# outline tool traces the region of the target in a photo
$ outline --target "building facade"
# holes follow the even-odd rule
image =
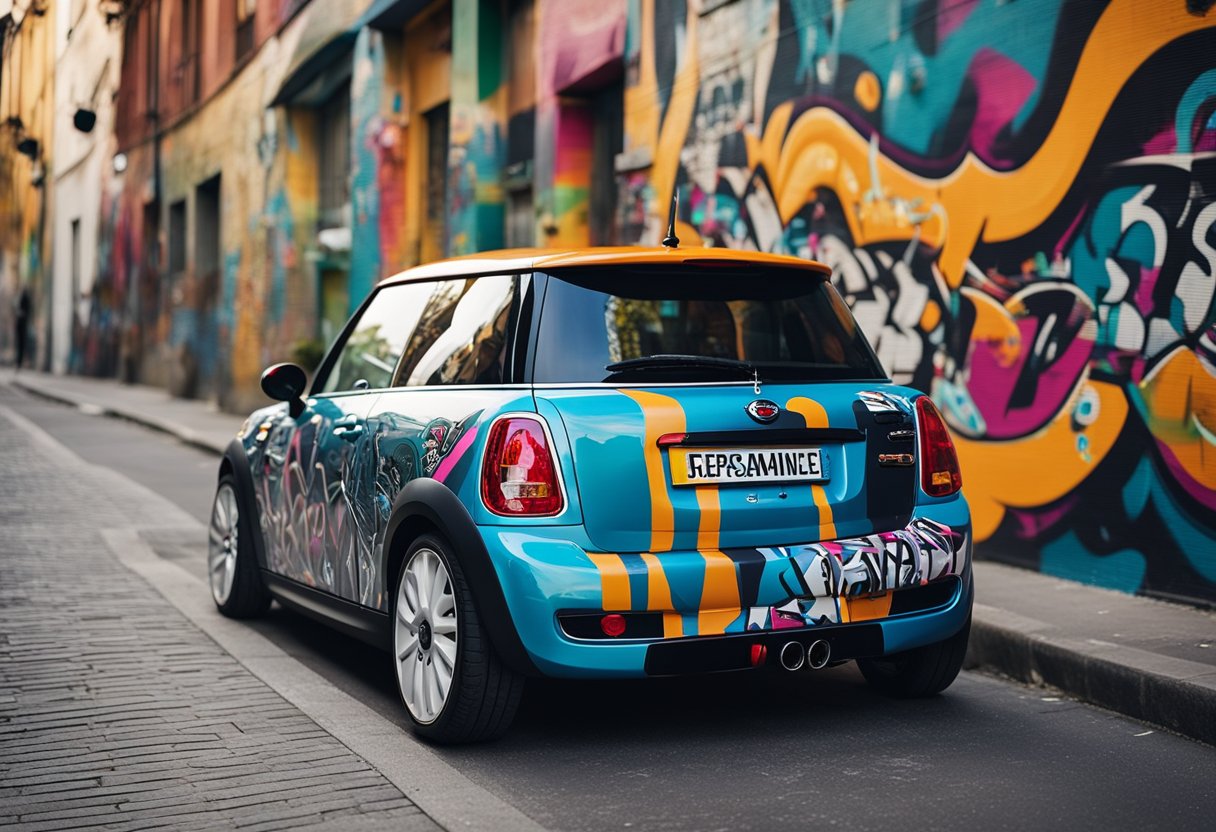
[[[100,220],[106,187],[112,183],[112,161],[114,154],[114,106],[121,60],[121,30],[114,18],[108,17],[101,5],[83,0],[60,3],[55,25],[53,156],[50,178],[55,209],[49,219],[51,226],[49,277],[51,303],[47,310],[50,335],[47,351],[50,368],[58,373],[76,370],[82,365],[75,345],[82,343],[89,324],[93,283],[99,264]]]
[[[50,367],[53,290],[49,269],[52,242],[53,186],[49,175],[54,161],[53,130],[55,110],[54,71],[56,6],[46,0],[0,0],[0,203],[0,331],[0,356],[16,357],[16,337],[13,322],[15,308],[24,293],[29,308],[26,364],[46,369]]]
[[[982,554],[1122,590],[1216,603],[1216,10],[1210,0],[142,0],[111,1],[121,38],[114,124],[101,173],[96,260],[56,292],[76,298],[81,322],[55,366],[153,383],[239,411],[257,403],[260,369],[279,359],[311,363],[378,279],[421,261],[508,245],[657,244],[674,189],[681,191],[679,237],[688,242],[790,253],[826,261],[893,378],[932,393],[955,431]],[[1,276],[33,275],[31,160],[5,152],[0,175],[26,177],[7,191]],[[56,276],[64,254],[62,211],[56,210]]]

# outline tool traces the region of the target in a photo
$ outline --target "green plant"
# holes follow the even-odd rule
[[[307,371],[310,375],[318,368],[325,354],[324,344],[318,338],[296,340],[291,349],[291,360]]]

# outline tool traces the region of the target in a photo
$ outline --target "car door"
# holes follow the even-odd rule
[[[269,568],[283,576],[354,602],[360,599],[360,573],[371,569],[371,547],[378,528],[374,500],[377,463],[373,426],[367,418],[382,391],[389,386],[407,336],[413,330],[406,319],[411,299],[408,285],[381,288],[351,322],[319,370],[312,393],[298,418],[285,417],[268,439],[262,480],[268,484],[271,510],[263,516]]]
[[[516,407],[532,409],[530,391],[510,384],[513,366],[508,353],[519,317],[521,289],[529,284],[529,277],[517,275],[494,275],[437,281],[421,285],[429,287],[427,301],[399,363],[392,387],[377,399],[369,421],[376,427],[377,468],[376,499],[383,534],[395,496],[409,481],[423,476],[438,479],[459,493],[460,485],[472,466],[472,442],[485,415],[495,413],[518,400]],[[376,560],[372,570],[362,575],[363,604],[379,609],[386,608],[380,544],[371,549]]]

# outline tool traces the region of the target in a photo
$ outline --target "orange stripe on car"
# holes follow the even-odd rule
[[[686,429],[686,418],[682,406],[671,397],[639,390],[621,390],[620,392],[634,400],[641,408],[644,416],[644,446],[643,451],[650,494],[651,510],[651,543],[649,549],[653,552],[672,551],[674,540],[674,510],[669,492],[663,462],[663,453],[657,443],[660,436],[669,433],[683,433]]]
[[[710,550],[719,548],[721,513],[718,486],[697,486],[695,489],[700,515],[697,538],[697,549],[702,550]]]
[[[652,553],[642,553],[641,557],[647,568],[648,594],[648,610],[663,612],[664,638],[674,638],[683,636],[682,616],[674,610],[669,584],[659,558]]]
[[[697,540],[697,547],[705,563],[704,579],[698,614],[698,635],[725,633],[726,629],[741,613],[737,571],[734,561],[719,550],[721,517],[719,486],[697,486],[696,494],[700,515]]]
[[[849,621],[864,621],[884,618],[889,615],[893,597],[893,591],[888,591],[880,595],[861,597],[841,598],[842,608],[847,605]]]
[[[824,486],[812,484],[811,489],[813,501],[818,510],[819,530],[818,540],[834,539],[837,534],[831,506]],[[802,415],[808,428],[829,427],[829,421],[826,411],[821,404],[806,397],[792,397],[786,404],[786,409]]]
[[[739,617],[741,610],[736,566],[733,560],[718,549],[700,551],[705,561],[704,581],[698,616],[698,635],[723,634],[727,627]]]
[[[600,573],[602,594],[602,609],[610,611],[627,611],[631,609],[631,593],[628,573],[625,563],[619,555],[606,553],[593,553],[587,552],[587,556],[594,564]]]

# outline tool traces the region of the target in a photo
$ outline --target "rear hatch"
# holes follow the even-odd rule
[[[547,281],[534,361],[536,397],[557,409],[570,442],[586,530],[594,546],[605,552],[637,552],[774,546],[862,535],[902,527],[910,516],[915,498],[914,425],[907,391],[891,386],[842,299],[825,279],[814,271],[737,265],[730,268],[586,269],[555,272]]]

